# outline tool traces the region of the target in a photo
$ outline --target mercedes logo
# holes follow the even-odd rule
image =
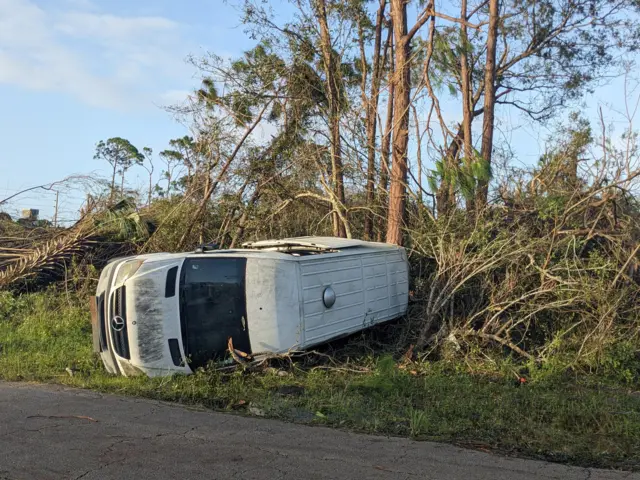
[[[111,326],[114,331],[119,332],[123,330],[125,326],[125,320],[120,316],[114,316],[111,321]]]

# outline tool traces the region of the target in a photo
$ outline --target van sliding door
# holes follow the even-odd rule
[[[227,350],[228,338],[232,337],[234,348],[251,354],[246,313],[245,282],[246,258],[187,258],[182,269],[180,285],[180,310],[183,344],[192,369],[204,366],[211,360],[224,358]]]

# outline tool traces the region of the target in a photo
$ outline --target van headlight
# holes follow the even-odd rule
[[[120,285],[124,283],[128,279],[136,273],[142,264],[143,264],[144,260],[133,260],[125,262],[121,265],[116,276],[115,281],[115,285]]]

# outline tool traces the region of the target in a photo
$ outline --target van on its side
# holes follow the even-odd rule
[[[178,372],[188,374],[212,360],[223,360],[228,352],[228,343],[231,338],[234,349],[254,355],[304,349],[401,316],[406,313],[408,301],[408,265],[405,250],[395,245],[329,237],[301,237],[243,244],[244,249],[200,251],[191,253],[141,255],[113,260],[103,269],[92,305],[94,347],[109,372],[128,376],[140,374],[159,376]]]

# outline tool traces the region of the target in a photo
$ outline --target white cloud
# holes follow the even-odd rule
[[[63,32],[74,36],[88,38],[100,38],[119,42],[136,37],[141,38],[152,31],[171,31],[177,28],[178,24],[168,19],[161,17],[121,17],[110,14],[99,14],[83,12],[70,12],[62,14],[56,28]]]
[[[29,0],[0,0],[0,82],[34,90],[60,92],[68,94],[91,106],[119,109],[150,107],[168,90],[178,90],[190,78],[189,71],[183,59],[188,52],[186,43],[181,37],[181,26],[169,19],[155,16],[121,16],[93,11],[94,5],[86,0],[62,0],[57,6],[73,10],[45,10]]]

